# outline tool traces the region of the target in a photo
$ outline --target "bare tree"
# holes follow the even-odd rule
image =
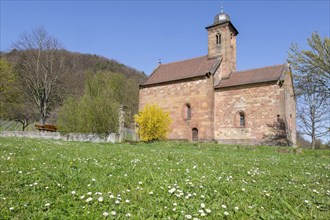
[[[317,32],[312,34],[311,38],[308,39],[309,50],[301,50],[295,43],[290,49],[288,62],[292,65],[291,66],[294,72],[295,93],[297,97],[297,102],[298,106],[297,111],[298,123],[297,123],[301,133],[310,137],[312,142],[312,148],[315,149],[315,144],[317,139],[329,134],[330,130],[330,60],[330,39],[327,37],[321,38]]]
[[[311,139],[311,143],[312,149],[315,149],[316,140],[319,138],[329,134],[330,130],[330,110],[329,106],[330,106],[329,100],[325,97],[320,95],[316,92],[309,93],[305,93],[298,98],[298,114],[297,114],[299,121],[298,126],[302,134],[308,135]],[[308,90],[311,91],[313,90]]]
[[[65,71],[65,60],[63,54],[63,48],[60,42],[56,39],[48,34],[42,26],[38,28],[34,29],[29,33],[25,33],[20,36],[18,41],[13,45],[13,49],[22,51],[20,58],[16,67],[21,81],[21,92],[33,102],[37,106],[39,114],[40,122],[45,125],[45,123],[50,111],[53,109],[58,101],[60,93],[60,77]]]

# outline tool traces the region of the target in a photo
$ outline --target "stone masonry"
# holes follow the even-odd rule
[[[236,72],[236,37],[238,33],[227,14],[222,12],[215,16],[214,23],[206,28],[208,32],[208,55],[204,56],[166,64],[160,64],[140,87],[139,109],[142,110],[146,104],[157,104],[166,111],[168,111],[172,120],[171,131],[169,138],[173,140],[204,141],[215,141],[220,143],[237,144],[291,145],[296,146],[296,104],[290,67],[286,64],[277,65]]]
[[[212,78],[201,78],[203,79],[198,79],[170,84],[140,89],[140,98],[139,109],[143,109],[146,103],[157,103],[164,111],[170,112],[170,116],[172,120],[172,131],[169,137],[170,139],[181,140],[191,140],[193,136],[191,132],[193,128],[197,128],[199,132],[199,140],[213,140],[213,108],[214,100],[213,83]],[[187,103],[190,105],[192,114],[190,120],[188,119],[185,111]]]

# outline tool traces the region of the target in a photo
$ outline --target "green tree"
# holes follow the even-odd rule
[[[18,87],[19,83],[18,82],[18,78],[13,68],[10,63],[3,59],[0,59],[0,79],[1,77],[0,84],[0,118],[5,119],[14,120],[20,122],[22,125],[23,132],[27,126],[35,121],[36,117],[36,112],[34,107],[28,99],[19,91]]]
[[[16,101],[19,94],[17,90],[15,90],[15,89],[17,82],[17,78],[10,63],[5,60],[1,58],[0,61],[0,113],[0,118],[4,119],[8,117],[8,114],[10,110],[8,104]]]
[[[169,112],[164,112],[162,108],[161,108],[157,105],[146,105],[141,112],[140,112],[134,116],[136,122],[138,126],[138,133],[142,141],[146,141],[163,140],[167,139],[167,137],[170,131],[171,119],[169,115]]]
[[[317,32],[311,34],[313,35],[308,40],[308,44],[310,48],[309,50],[304,50],[300,48],[297,44],[293,44],[290,49],[288,60],[294,73],[296,94],[299,95],[306,93],[313,94],[311,93],[316,93],[327,98],[330,98],[330,39],[325,36],[323,40]],[[306,84],[311,85],[306,87]]]
[[[138,94],[138,85],[133,83],[121,74],[101,71],[95,74],[89,71],[86,75],[86,82],[85,84],[84,95],[79,99],[71,97],[66,100],[59,113],[58,123],[59,129],[64,132],[98,133],[104,133],[117,132],[118,128],[118,115],[119,105],[125,105],[132,113],[134,110],[134,106],[137,106]]]
[[[301,133],[310,137],[312,149],[315,149],[316,140],[330,133],[330,78],[330,40],[327,36],[322,39],[317,32],[312,34],[311,38],[308,39],[309,50],[303,50],[299,48],[297,44],[293,44],[290,49],[288,61],[291,65],[294,75],[295,92],[297,99],[297,106],[298,126]]]

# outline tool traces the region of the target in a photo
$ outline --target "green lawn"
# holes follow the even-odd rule
[[[0,219],[169,219],[330,219],[330,151],[305,151],[301,154],[278,153],[274,147],[243,147],[212,144],[194,144],[169,142],[146,144],[116,144],[71,142],[28,139],[0,138]]]

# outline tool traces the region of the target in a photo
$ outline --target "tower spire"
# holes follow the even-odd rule
[[[220,12],[223,13],[224,13],[223,4],[223,2],[221,2],[221,8]]]

